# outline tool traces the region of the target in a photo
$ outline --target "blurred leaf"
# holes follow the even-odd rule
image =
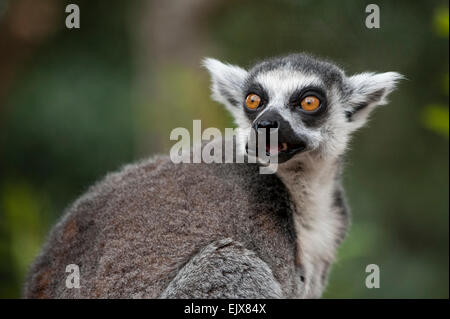
[[[423,124],[429,129],[448,138],[449,136],[449,108],[443,105],[436,104],[434,105],[428,105],[423,112],[422,115]]]
[[[440,36],[444,37],[448,37],[449,35],[449,11],[448,7],[443,7],[436,10],[433,21],[434,25],[435,32]]]
[[[45,199],[36,192],[29,184],[15,182],[5,184],[2,189],[0,200],[3,212],[2,221],[2,226],[9,236],[10,246],[9,252],[12,257],[16,275],[19,280],[24,277],[30,263],[38,252],[48,228],[48,220],[44,212],[48,206]]]

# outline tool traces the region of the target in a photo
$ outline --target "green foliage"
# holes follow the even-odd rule
[[[448,106],[442,105],[429,105],[425,107],[422,117],[424,125],[429,129],[448,138],[449,136],[449,111]]]
[[[448,7],[439,7],[435,12],[433,22],[435,31],[439,36],[448,38],[449,34],[449,11]]]
[[[0,246],[0,260],[10,263],[12,274],[11,280],[15,283],[15,294],[19,293],[20,283],[24,281],[24,276],[30,263],[38,252],[48,229],[49,221],[48,213],[51,209],[50,205],[45,195],[41,194],[26,183],[13,182],[5,183],[0,189],[0,205],[2,213],[2,218],[0,228],[2,235],[2,246]]]

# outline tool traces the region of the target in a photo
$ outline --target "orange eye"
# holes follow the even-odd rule
[[[319,108],[320,104],[321,104],[320,100],[316,97],[311,95],[304,98],[301,102],[301,108],[304,110],[309,112],[314,111]]]
[[[246,99],[245,102],[247,108],[252,109],[252,110],[257,108],[261,103],[261,99],[258,95],[254,94],[249,94]]]

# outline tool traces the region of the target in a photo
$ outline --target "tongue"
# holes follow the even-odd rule
[[[269,145],[266,145],[266,152],[267,152],[273,155],[273,154],[277,154],[281,149],[281,145],[277,145],[273,146]]]

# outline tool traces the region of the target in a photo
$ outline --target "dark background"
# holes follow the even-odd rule
[[[49,231],[66,206],[108,171],[117,169],[123,164],[161,152],[167,152],[173,143],[169,139],[170,130],[179,126],[191,128],[193,119],[202,119],[202,129],[212,126],[223,129],[232,125],[231,118],[222,107],[210,99],[208,74],[200,65],[201,58],[207,55],[245,66],[259,59],[274,55],[304,51],[332,59],[346,69],[348,74],[366,71],[397,71],[408,77],[391,96],[390,104],[378,110],[367,127],[357,134],[348,155],[344,179],[353,218],[353,225],[333,268],[324,298],[449,298],[449,174],[448,43],[449,21],[448,1],[376,1],[381,10],[381,29],[365,28],[365,6],[372,2],[295,0],[267,1],[191,0],[147,1],[77,0],[81,13],[81,29],[65,29],[65,6],[70,2],[55,0],[0,0],[0,297],[20,297],[25,273]],[[365,266],[374,263],[381,269],[381,288],[367,290]]]

